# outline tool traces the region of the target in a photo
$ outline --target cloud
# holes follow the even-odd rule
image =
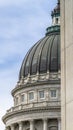
[[[35,6],[35,4],[38,9],[38,6],[36,5],[43,5],[43,6],[47,5],[47,1],[48,3],[48,5],[52,5],[50,4],[54,5],[57,0],[53,0],[53,2],[50,1],[52,0],[46,1],[48,0],[44,1],[46,0],[41,1],[43,0],[38,1],[30,0],[31,1],[27,0],[10,0],[12,1],[8,0],[0,0],[0,6],[7,6],[14,5],[18,6],[19,4],[19,6],[23,4],[24,6],[28,4],[28,7],[30,5]],[[50,7],[51,6],[49,6],[49,7]]]
[[[2,116],[6,113],[6,110],[10,108],[12,105],[13,107],[13,100],[10,93],[11,93],[11,90],[15,87],[17,78],[16,79],[17,75],[17,72],[18,74],[17,69],[14,65],[14,67],[10,69],[7,69],[3,71],[0,70],[0,129],[3,130],[4,128],[4,123],[3,125],[1,118],[2,120]]]
[[[3,68],[4,70],[4,66],[6,69],[8,64],[8,67],[12,65],[17,63],[21,58],[22,60],[22,56],[24,56],[27,51],[34,43],[35,42],[41,37],[42,37],[42,34],[45,34],[41,30],[43,27],[45,30],[45,25],[49,22],[46,22],[46,18],[47,20],[48,18],[47,14],[42,10],[44,9],[37,7],[40,8],[36,12],[37,8],[34,13],[30,13],[29,14],[30,10],[31,10],[31,12],[33,11],[29,8],[29,12],[28,10],[27,14],[28,15],[24,14],[25,10],[27,10],[28,8],[27,6],[27,9],[23,8],[22,9],[20,5],[21,12],[20,10],[20,15],[18,15],[19,13],[19,7],[15,7],[11,6],[12,7],[6,7],[0,8],[0,11],[1,12],[1,11],[3,12],[2,14],[0,13],[1,16],[2,15],[0,18],[0,48],[1,52],[0,59],[0,63],[1,69]],[[44,14],[45,18],[44,20],[43,16]],[[37,18],[38,16],[38,20]],[[32,25],[33,23],[33,27]],[[25,47],[26,45],[26,49]]]
[[[12,5],[16,4],[14,5],[19,5],[21,3],[26,2],[26,0],[20,0],[22,1],[18,0],[10,0],[12,1],[8,0],[0,0],[0,6],[6,6],[10,5],[8,6]]]

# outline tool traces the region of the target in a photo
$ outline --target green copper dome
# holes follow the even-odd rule
[[[29,50],[24,59],[22,63],[19,75],[19,81],[22,78],[24,78],[28,76],[28,75],[32,76],[30,75],[36,75],[37,73],[39,74],[43,74],[48,72],[53,73],[60,71],[60,63],[61,65],[60,60],[60,27],[59,22],[58,22],[59,21],[60,13],[60,3],[59,0],[56,7],[52,13],[52,15],[53,25],[47,28],[46,31],[46,36],[40,40]],[[57,13],[58,15],[58,16],[56,15]],[[55,21],[58,20],[58,21],[57,22]]]
[[[29,51],[26,55],[21,66],[19,77],[21,80],[21,77],[25,77],[29,75],[34,75],[38,73],[40,74],[43,73],[47,73],[47,71],[52,72],[58,72],[60,69],[60,32],[53,32],[53,33],[46,36],[36,43]]]

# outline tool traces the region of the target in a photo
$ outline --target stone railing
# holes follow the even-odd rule
[[[61,102],[59,101],[50,101],[48,102],[46,101],[44,102],[33,103],[27,104],[23,104],[13,107],[11,107],[8,111],[7,109],[7,113],[10,113],[14,111],[23,110],[31,108],[35,108],[44,107],[60,107],[61,106]]]

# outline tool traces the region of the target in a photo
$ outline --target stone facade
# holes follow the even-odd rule
[[[61,95],[62,99],[61,97],[62,105],[61,103],[62,108],[61,106],[62,112],[62,130],[72,130],[73,126],[73,114],[72,116],[73,110],[73,59],[72,61],[73,57],[73,0],[61,0],[61,87],[62,85],[61,89],[62,87]]]
[[[3,118],[3,120],[6,126],[6,130],[39,130],[57,130],[61,130],[61,112],[60,107],[61,103],[60,98],[61,100],[60,93],[60,80],[59,78],[55,79],[51,78],[50,80],[46,81],[46,80],[42,83],[41,81],[38,85],[37,81],[34,86],[34,82],[30,82],[30,84],[27,83],[26,85],[20,82],[19,84],[17,83],[18,86],[13,89],[12,93],[14,100],[14,106],[9,109]],[[32,93],[33,91],[34,97],[31,101],[29,98],[29,94]],[[56,95],[52,95],[52,92],[56,92]],[[26,96],[23,98],[22,94]],[[39,79],[40,81],[40,77],[38,77]],[[16,99],[18,100],[16,103]],[[39,93],[42,92],[44,93]],[[37,77],[36,75],[35,77]],[[27,86],[28,84],[28,88]],[[22,96],[22,100],[21,98]],[[51,82],[50,81],[51,79]],[[52,81],[53,80],[53,83]],[[40,95],[41,94],[43,95]]]

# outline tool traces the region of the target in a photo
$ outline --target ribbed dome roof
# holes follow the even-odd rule
[[[38,73],[40,74],[43,73],[47,73],[48,71],[51,72],[58,72],[60,69],[60,34],[59,30],[58,32],[54,31],[56,32],[50,33],[40,40],[29,50],[24,59],[22,63],[20,71],[19,78],[20,80],[23,77],[24,78],[29,75],[34,75]]]

